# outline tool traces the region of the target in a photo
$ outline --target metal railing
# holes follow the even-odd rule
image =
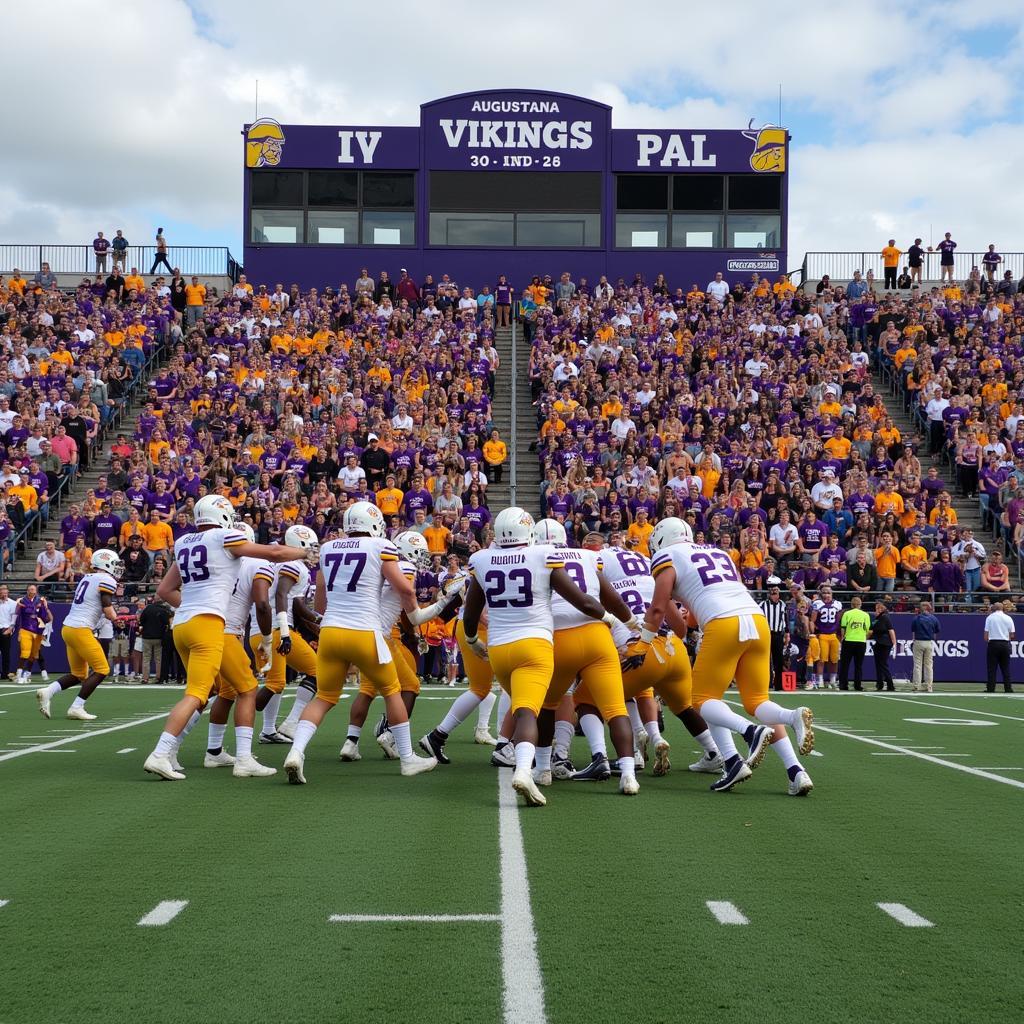
[[[878,251],[842,252],[806,252],[802,267],[802,278],[803,282],[820,280],[826,274],[833,280],[841,282],[852,279],[854,271],[858,270],[865,276],[870,269],[880,286],[885,276],[880,246]],[[968,279],[972,269],[977,268],[982,273],[982,281],[986,280],[982,261],[985,251],[955,251],[954,256],[953,273],[955,281],[962,282]],[[1002,263],[995,270],[995,282],[1001,280],[1006,270],[1010,270],[1015,281],[1019,281],[1024,274],[1024,252],[1001,252]],[[925,281],[937,281],[941,277],[940,256],[938,252],[924,254],[922,276]],[[900,259],[898,270],[902,272],[909,262],[905,250]]]
[[[79,274],[92,277],[97,271],[97,258],[90,243],[74,245],[54,244],[0,244],[0,273],[8,274],[16,268],[28,277],[37,272],[45,262],[54,274]],[[167,254],[168,262],[184,274],[228,276],[235,282],[243,269],[225,246],[169,246]],[[116,260],[125,274],[134,266],[143,274],[149,274],[155,261],[156,247],[151,245],[138,246],[130,245],[125,251],[123,261],[118,255]],[[115,262],[115,253],[110,249],[106,255],[106,273],[110,272]],[[158,271],[167,274],[166,267],[161,266]]]

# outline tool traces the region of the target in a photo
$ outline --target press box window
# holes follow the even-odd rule
[[[764,173],[764,174],[730,175],[728,182],[729,199],[728,206],[730,211],[781,211],[781,197],[782,175]]]
[[[308,177],[308,206],[313,207],[356,207],[358,203],[358,171],[310,171]]]
[[[724,205],[725,177],[721,175],[692,174],[692,175],[674,175],[672,186],[672,209],[678,211],[723,211]]]
[[[755,249],[776,249],[781,247],[781,217],[777,214],[731,214],[728,218],[728,236],[727,247],[738,249],[746,248]]]
[[[362,207],[367,208],[414,209],[414,175],[407,173],[388,173],[364,172],[362,176]]]
[[[307,215],[307,227],[306,240],[308,244],[354,245],[358,243],[359,235],[359,216],[357,212],[310,210]]]
[[[255,244],[297,244],[303,241],[303,210],[267,209],[252,209],[250,219],[250,241]]]
[[[300,207],[304,204],[303,191],[303,181],[304,175],[302,171],[259,171],[251,174],[251,206],[283,206]]]
[[[649,210],[660,211],[669,209],[669,175],[653,174],[638,174],[636,175],[618,175],[616,183],[617,210]]]

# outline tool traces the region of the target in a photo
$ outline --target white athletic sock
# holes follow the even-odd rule
[[[638,738],[643,729],[643,727],[638,709],[635,701],[627,701],[626,706],[634,736],[634,744],[638,743]]]
[[[182,731],[177,738],[177,748],[180,748],[184,740],[192,730],[201,717],[202,711],[194,711]]]
[[[18,669],[16,675],[16,682],[22,682],[26,677],[26,672],[22,669]]]
[[[523,741],[515,745],[515,772],[525,771],[528,772],[532,770],[536,749],[535,744]]]
[[[700,714],[710,726],[717,726],[743,734],[750,725],[750,721],[741,717],[720,699],[712,699],[704,702],[700,709]]]
[[[590,749],[592,757],[602,755],[607,756],[607,749],[604,724],[600,718],[591,713],[580,716],[580,724]]]
[[[829,677],[829,686],[835,688],[838,683],[838,674],[832,673]]]
[[[728,728],[709,723],[709,729],[719,752],[723,759],[727,761],[733,756],[737,756],[738,752],[733,739],[732,731]]]
[[[226,724],[216,724],[210,721],[208,729],[208,741],[207,750],[218,750],[222,748],[223,744],[223,739],[227,728]]]
[[[655,746],[662,738],[659,726],[657,720],[644,723],[644,727],[649,737],[650,742],[652,746]]]
[[[297,724],[303,711],[315,694],[305,686],[301,686],[297,689],[294,702],[284,724],[293,725]]]
[[[787,735],[782,739],[773,741],[771,745],[773,750],[778,754],[785,768],[796,767],[802,767],[796,755],[791,741]]]
[[[544,747],[536,746],[535,752],[536,769],[540,771],[549,771],[551,767],[552,747],[548,746]]]
[[[567,721],[556,721],[554,728],[553,753],[556,758],[563,759],[568,757],[570,745],[575,732],[573,724]]]
[[[281,694],[274,694],[267,704],[263,711],[262,732],[265,735],[273,735],[277,730],[277,722],[281,698]]]
[[[817,685],[820,689],[824,687],[824,673],[819,673],[816,678]]]
[[[478,711],[477,729],[489,729],[491,713],[497,701],[497,697],[493,692],[487,694],[480,703]]]
[[[61,692],[61,687],[59,682],[51,682],[46,688],[47,695],[51,698],[55,696]]]
[[[246,758],[251,756],[252,744],[254,729],[253,727],[235,726],[236,752],[236,758],[241,759]],[[225,726],[220,726],[222,738]]]
[[[631,756],[627,757],[619,757],[618,762],[620,772],[623,777],[630,777],[635,776],[635,758]]]
[[[499,731],[502,727],[511,705],[511,697],[501,688],[498,697],[498,704],[496,725]],[[509,737],[505,737],[506,741]]]
[[[413,756],[413,752],[411,743],[410,724],[407,720],[406,722],[399,724],[392,724],[390,728],[400,759],[404,760]]]
[[[350,722],[347,732],[347,737],[357,742],[361,735],[361,732],[363,727],[355,725]]]
[[[304,753],[308,744],[317,730],[317,726],[310,721],[302,720],[297,724],[292,744],[292,752]]]
[[[799,718],[799,711],[795,709],[787,709],[770,700],[759,705],[755,711],[755,717],[761,722],[768,725],[791,725]]]
[[[76,709],[80,709],[85,707],[85,700],[81,696],[77,696],[72,703],[71,708]]]
[[[718,750],[709,730],[705,730],[694,738],[710,756],[718,755]]]
[[[153,752],[157,756],[169,756],[176,750],[178,743],[178,738],[169,732],[163,731]]]
[[[471,691],[467,691],[459,695],[437,728],[446,735],[450,735],[472,712],[481,702],[479,697]]]

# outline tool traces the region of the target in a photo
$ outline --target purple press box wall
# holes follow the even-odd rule
[[[504,272],[519,289],[535,274],[570,272],[575,280],[584,275],[593,285],[603,273],[613,280],[640,272],[648,282],[663,271],[672,286],[705,285],[718,269],[732,279],[747,280],[753,271],[771,275],[787,270],[788,134],[768,126],[761,130],[669,130],[611,129],[612,108],[585,98],[539,91],[492,91],[447,97],[422,105],[420,127],[275,125],[280,132],[276,169],[416,170],[416,244],[411,246],[260,245],[249,242],[249,170],[244,171],[244,267],[250,282],[321,287],[354,280],[363,265],[375,276],[384,269],[395,279],[403,266],[419,282],[427,272],[482,286]],[[429,173],[434,170],[470,170],[484,175],[495,170],[598,171],[603,173],[602,247],[586,249],[456,248],[428,245]],[[759,171],[782,174],[782,247],[771,251],[727,250],[615,249],[615,173],[749,173]],[[540,140],[524,139],[516,125],[541,123]],[[754,156],[773,147],[777,163],[771,168]],[[253,125],[246,125],[242,134],[245,148]]]
[[[985,669],[984,614],[969,615],[939,614],[943,632],[935,647],[934,672],[935,681],[984,685]],[[898,678],[910,678],[912,674],[911,614],[896,614],[891,616],[897,637],[897,644],[890,662],[893,675]],[[60,628],[70,606],[66,604],[50,604],[56,620],[51,646],[44,649],[47,667],[51,675],[67,670],[66,650],[60,636]],[[1018,640],[1012,644],[1011,673],[1015,683],[1024,683],[1024,616],[1014,616]],[[869,656],[865,664],[865,674],[868,679],[874,680],[874,664],[869,643]]]

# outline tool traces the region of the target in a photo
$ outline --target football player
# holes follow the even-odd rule
[[[819,589],[820,597],[811,603],[810,632],[807,655],[808,672],[814,676],[813,688],[822,689],[825,684],[825,667],[828,671],[828,689],[838,690],[837,672],[840,652],[839,633],[842,610],[842,603],[833,599],[832,589],[829,584],[823,584]]]
[[[713,791],[726,791],[748,778],[762,759],[776,724],[793,727],[801,753],[806,754],[813,748],[812,712],[805,707],[788,710],[768,699],[770,668],[770,638],[766,620],[744,585],[729,554],[715,547],[694,544],[690,525],[673,516],[658,523],[650,538],[655,589],[640,639],[629,647],[629,654],[647,654],[675,599],[691,611],[704,636],[693,670],[693,703],[708,723],[725,764],[723,776],[710,786]],[[764,725],[752,724],[731,710],[721,697],[735,678],[745,709]],[[731,732],[741,733],[751,749],[746,761],[739,757]],[[798,773],[796,766],[789,765],[786,772]]]
[[[413,776],[434,769],[437,760],[416,756],[412,750],[410,728],[393,657],[382,632],[382,583],[389,583],[411,625],[417,626],[438,614],[435,605],[420,610],[412,583],[401,571],[399,550],[385,538],[385,519],[379,507],[365,500],[351,504],[343,513],[344,538],[331,540],[321,544],[314,609],[322,616],[317,658],[317,693],[301,715],[284,767],[291,784],[304,784],[305,750],[326,714],[337,704],[349,667],[354,665],[383,697],[403,776]]]
[[[26,594],[16,602],[15,621],[19,628],[19,667],[15,682],[20,683],[28,683],[31,679],[31,665],[38,660],[42,666],[41,651],[46,625],[52,622],[53,617],[45,597],[39,596],[36,584],[29,584],[26,589]],[[44,669],[42,678],[46,679],[46,674]]]
[[[72,603],[63,625],[61,634],[67,649],[70,672],[35,692],[40,711],[47,720],[51,717],[51,699],[62,690],[78,685],[79,693],[66,712],[67,718],[89,721],[97,717],[86,710],[85,703],[110,672],[108,660],[94,632],[105,619],[112,624],[116,617],[113,600],[124,566],[116,553],[108,549],[100,549],[92,554],[90,570],[77,585]]]
[[[547,545],[534,547],[534,520],[525,509],[514,507],[501,511],[494,519],[494,539],[492,547],[474,553],[468,562],[471,581],[467,589],[464,622],[466,644],[482,657],[487,657],[499,683],[511,695],[511,711],[514,721],[515,766],[512,785],[530,806],[545,806],[546,800],[534,780],[532,770],[538,744],[538,716],[547,699],[555,668],[551,598],[554,591],[585,616],[608,623],[615,620],[594,597],[581,591],[566,572],[563,551]],[[483,608],[488,610],[488,646],[483,645],[477,634]]]
[[[157,587],[157,596],[175,608],[173,638],[186,672],[186,693],[171,711],[157,745],[143,764],[146,771],[168,780],[183,780],[185,775],[173,766],[186,726],[195,723],[210,694],[221,665],[224,650],[226,609],[238,576],[240,559],[246,556],[279,563],[302,559],[305,553],[299,548],[254,544],[234,527],[235,516],[232,504],[221,495],[206,495],[197,501],[193,510],[195,529],[179,537],[174,544],[174,561]],[[251,757],[252,719],[248,713],[255,703],[236,708],[236,757],[242,761]]]

